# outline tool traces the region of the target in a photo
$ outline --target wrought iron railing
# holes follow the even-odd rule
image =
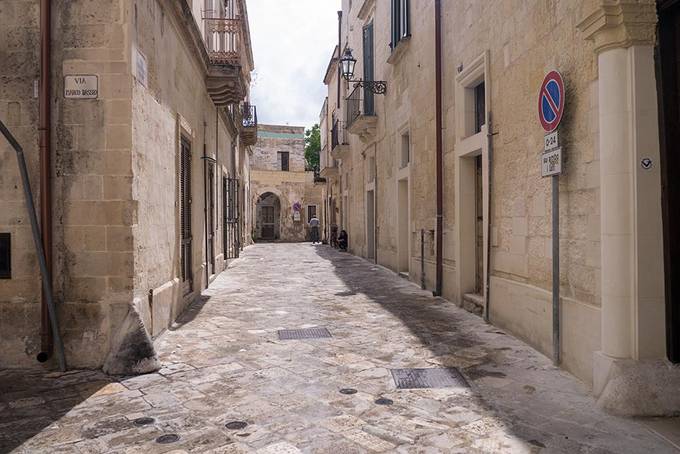
[[[216,15],[211,11],[205,11],[203,19],[204,25],[204,38],[207,51],[212,64],[221,65],[237,65],[240,63],[241,18],[235,18],[213,17]]]
[[[333,125],[331,133],[331,144],[332,148],[330,149],[334,149],[339,145],[344,145],[348,143],[345,130],[344,123],[338,120],[336,120]]]
[[[256,106],[246,103],[242,105],[241,112],[241,118],[242,126],[246,128],[257,128],[257,115]]]
[[[356,85],[354,89],[346,99],[346,127],[350,127],[356,119],[363,115],[367,116],[371,116],[375,115],[374,108],[374,94],[365,86]]]

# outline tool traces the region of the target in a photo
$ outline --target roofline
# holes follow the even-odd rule
[[[332,69],[337,65],[338,59],[339,49],[338,45],[336,45],[333,51],[331,58],[327,67],[325,75],[323,80],[324,84],[328,85]]]

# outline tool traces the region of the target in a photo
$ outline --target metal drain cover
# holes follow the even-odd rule
[[[155,419],[151,417],[141,417],[136,419],[133,421],[133,425],[141,427],[142,426],[151,424],[155,422]]]
[[[320,327],[316,327],[314,328],[297,329],[285,330],[279,330],[278,335],[280,340],[294,340],[307,339],[328,338],[332,337],[330,332],[326,328]]]
[[[469,384],[456,368],[425,368],[421,369],[392,369],[391,372],[397,389],[437,388],[458,387],[463,387],[468,388]]]
[[[162,444],[169,444],[177,442],[180,438],[179,435],[175,434],[164,434],[166,435],[159,436],[156,440],[157,443]]]

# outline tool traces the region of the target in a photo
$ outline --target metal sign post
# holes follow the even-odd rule
[[[552,193],[552,315],[553,351],[553,361],[555,365],[560,364],[561,343],[560,338],[560,270],[559,263],[560,259],[559,236],[559,176],[562,171],[562,149],[559,145],[558,127],[564,113],[565,99],[564,83],[559,71],[550,71],[545,77],[539,92],[538,103],[539,120],[546,133],[544,140],[544,151],[541,157],[541,171],[542,177],[551,177]]]

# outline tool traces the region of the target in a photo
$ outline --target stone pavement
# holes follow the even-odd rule
[[[263,244],[250,247],[156,343],[163,366],[160,372],[143,376],[114,379],[96,371],[74,371],[66,374],[6,371],[0,373],[0,452],[99,453],[314,453],[482,453],[505,452],[624,453],[678,452],[641,422],[608,416],[597,410],[585,387],[570,375],[553,367],[548,359],[526,345],[450,303],[428,294],[395,274],[353,256],[311,244]],[[435,389],[396,389],[389,369],[458,367],[470,385]],[[301,340],[279,340],[277,330],[325,326],[333,337]]]

